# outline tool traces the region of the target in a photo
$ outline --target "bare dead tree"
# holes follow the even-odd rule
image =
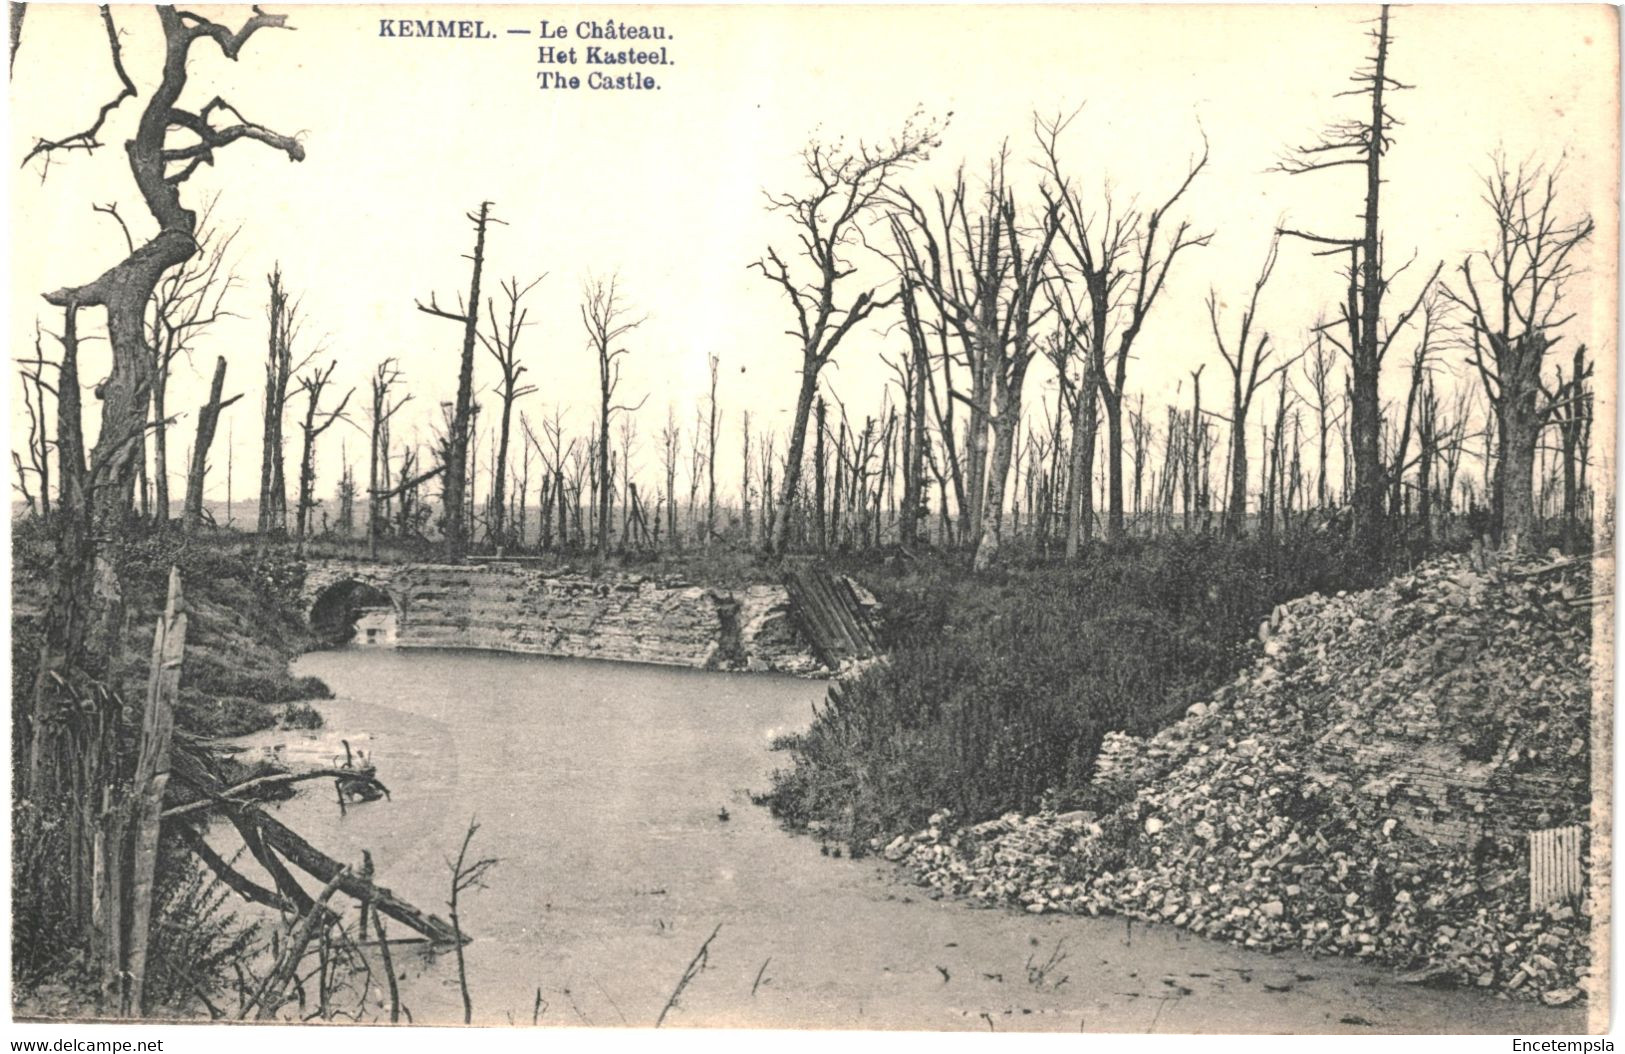
[[[154,360],[151,393],[153,454],[154,520],[163,524],[169,517],[169,475],[167,446],[168,416],[166,408],[167,391],[175,360],[181,356],[189,357],[195,340],[218,320],[231,314],[223,309],[224,298],[236,285],[236,279],[225,260],[238,231],[220,231],[211,219],[216,198],[209,199],[198,215],[197,251],[184,262],[163,275],[153,293],[148,314],[148,340]]]
[[[859,144],[854,148],[813,138],[801,152],[802,168],[809,185],[805,190],[766,195],[769,211],[786,216],[794,229],[798,247],[788,260],[770,245],[765,256],[749,265],[783,289],[796,317],[795,329],[787,331],[800,345],[801,377],[787,449],[779,538],[769,542],[781,548],[789,541],[809,419],[821,372],[852,329],[892,300],[872,287],[849,296],[847,290],[858,269],[849,254],[862,241],[864,227],[879,206],[897,173],[926,158],[940,142],[941,125],[914,115],[905,123],[899,134],[877,145]]]
[[[1385,464],[1385,478],[1388,488],[1388,515],[1395,517],[1401,515],[1404,495],[1404,479],[1413,462],[1409,455],[1411,437],[1416,416],[1420,412],[1434,364],[1434,355],[1442,323],[1443,300],[1436,288],[1423,301],[1421,331],[1411,359],[1405,409],[1395,432],[1393,453]]]
[[[1593,235],[1595,226],[1591,216],[1562,217],[1558,200],[1563,167],[1523,162],[1514,168],[1499,154],[1484,181],[1484,202],[1489,206],[1496,228],[1492,247],[1469,255],[1457,269],[1461,279],[1445,286],[1444,295],[1467,314],[1472,364],[1481,380],[1499,431],[1500,462],[1496,472],[1501,538],[1506,545],[1531,545],[1536,516],[1533,500],[1533,468],[1538,437],[1559,408],[1576,395],[1548,389],[1543,373],[1548,353],[1562,340],[1560,329],[1575,317],[1565,301],[1566,286],[1576,273],[1575,250]]]
[[[221,413],[241,398],[241,394],[222,398],[227,367],[226,358],[218,356],[208,399],[199,411],[195,441],[188,470],[182,522],[184,531],[200,530],[204,520],[204,495],[209,453]]]
[[[301,328],[300,304],[286,291],[279,264],[268,277],[269,295],[267,314],[269,329],[265,370],[266,384],[263,409],[258,529],[260,535],[287,530],[286,491],[283,430],[290,382],[297,371],[304,368],[314,356],[314,351],[305,353],[296,360],[294,350]]]
[[[473,890],[485,888],[484,881],[487,874],[499,862],[498,858],[482,858],[471,860],[468,854],[470,844],[480,828],[480,824],[471,818],[456,860],[446,860],[451,877],[448,905],[450,918],[455,936],[454,946],[458,970],[459,985],[464,1008],[464,1024],[470,1024],[472,1019],[472,1001],[468,984],[464,954],[465,937],[461,921],[460,905],[463,897]]]
[[[1175,258],[1186,249],[1208,246],[1213,234],[1196,232],[1187,220],[1180,220],[1169,234],[1169,217],[1208,161],[1208,144],[1204,134],[1202,156],[1193,159],[1177,188],[1160,205],[1146,211],[1131,207],[1118,214],[1108,192],[1104,218],[1096,224],[1075,183],[1064,173],[1059,154],[1059,140],[1074,116],[1035,120],[1035,132],[1043,157],[1041,164],[1051,184],[1044,190],[1058,211],[1061,241],[1071,254],[1065,265],[1083,279],[1087,292],[1088,319],[1076,322],[1090,355],[1107,424],[1106,462],[1109,471],[1107,533],[1113,540],[1122,534],[1124,513],[1122,417],[1128,366],[1135,342],[1164,287]],[[1108,343],[1113,336],[1117,343],[1108,358]]]
[[[1269,332],[1263,331],[1253,337],[1259,298],[1271,275],[1278,258],[1279,241],[1277,237],[1272,239],[1246,307],[1242,313],[1237,337],[1233,347],[1227,344],[1221,331],[1217,294],[1210,290],[1207,302],[1211,326],[1216,346],[1230,373],[1232,382],[1231,415],[1230,490],[1225,529],[1227,536],[1235,537],[1241,535],[1247,512],[1248,461],[1246,422],[1256,392],[1296,364],[1302,354],[1271,364],[1268,372],[1260,373],[1273,355]]]
[[[905,269],[901,276],[900,300],[909,347],[906,357],[899,363],[889,363],[902,389],[904,410],[902,444],[903,493],[898,542],[906,549],[914,547],[919,539],[920,522],[925,515],[924,464],[926,441],[926,400],[931,366],[928,335],[919,310],[918,291]],[[819,471],[819,503],[822,501],[822,467]],[[821,435],[815,445],[822,454]],[[822,428],[822,414],[817,427]]]
[[[1316,416],[1318,469],[1316,483],[1316,508],[1324,509],[1328,507],[1329,498],[1328,485],[1329,435],[1344,411],[1337,408],[1338,396],[1334,389],[1334,355],[1325,338],[1322,320],[1318,320],[1301,357]]]
[[[1091,532],[1094,516],[1093,490],[1088,484],[1093,470],[1099,415],[1099,389],[1093,356],[1085,342],[1096,337],[1088,310],[1083,308],[1064,279],[1049,286],[1046,292],[1054,306],[1056,326],[1049,339],[1046,354],[1055,370],[1070,428],[1064,507],[1061,518],[1066,559],[1077,559]]]
[[[458,306],[455,311],[440,308],[432,293],[429,305],[417,302],[416,307],[421,312],[462,324],[463,336],[457,394],[448,425],[444,448],[442,527],[446,559],[460,561],[466,552],[469,537],[467,489],[474,409],[473,398],[473,365],[479,322],[480,288],[488,224],[495,222],[490,215],[491,201],[482,201],[476,213],[466,214],[476,233],[469,293],[465,302],[459,294]]]
[[[315,369],[300,379],[298,389],[306,398],[306,410],[301,426],[302,441],[297,511],[296,515],[297,535],[301,548],[310,531],[310,514],[317,503],[314,495],[316,442],[322,434],[340,420],[349,421],[344,412],[355,391],[351,388],[332,410],[323,411],[320,406],[322,395],[330,383],[337,364],[335,359],[326,369]]]
[[[388,466],[389,422],[412,397],[409,392],[396,400],[391,394],[402,381],[402,374],[394,357],[387,357],[376,367],[370,383],[369,430],[368,540],[369,557],[376,558],[378,536],[389,515],[385,511]]]
[[[607,278],[589,279],[585,285],[580,310],[589,345],[596,355],[599,368],[600,398],[597,443],[596,479],[598,508],[596,545],[599,559],[607,559],[613,498],[609,456],[611,417],[620,412],[635,412],[647,400],[647,395],[635,405],[619,405],[612,402],[621,380],[620,360],[630,352],[619,342],[646,321],[646,316],[633,317],[630,309],[621,299],[618,273]]]
[[[543,463],[544,482],[542,487],[541,530],[540,542],[543,549],[551,548],[553,539],[553,521],[549,514],[556,516],[558,536],[560,546],[569,544],[568,505],[564,471],[567,463],[577,448],[577,440],[571,439],[568,444],[563,443],[564,425],[561,410],[555,405],[551,418],[542,418],[542,429],[547,441],[547,447],[538,441],[522,416],[522,426],[530,443]]]
[[[1563,519],[1568,550],[1579,551],[1590,541],[1589,530],[1584,528],[1581,506],[1586,486],[1585,477],[1593,414],[1594,399],[1589,383],[1595,367],[1586,358],[1586,346],[1582,344],[1575,349],[1570,376],[1566,380],[1559,366],[1556,389],[1557,403],[1553,411],[1561,448],[1563,481]]]
[[[707,499],[705,527],[704,547],[708,549],[715,534],[716,504],[716,476],[717,442],[720,423],[720,415],[717,399],[718,378],[720,359],[712,353],[708,358],[709,375],[707,436],[706,451]]]
[[[542,275],[521,288],[516,277],[501,283],[506,303],[506,317],[499,326],[494,299],[487,299],[489,334],[479,333],[480,340],[496,362],[500,372],[498,392],[501,400],[501,416],[498,428],[493,490],[491,501],[492,513],[491,536],[499,547],[507,542],[504,520],[505,494],[512,409],[515,402],[537,391],[536,385],[519,383],[527,368],[517,360],[517,344],[527,323],[528,310],[521,306],[525,297],[546,276]]]
[[[1389,7],[1383,4],[1376,26],[1368,32],[1374,49],[1366,65],[1349,78],[1357,86],[1338,94],[1364,99],[1368,109],[1358,117],[1332,124],[1315,142],[1295,149],[1277,168],[1295,176],[1349,165],[1364,169],[1363,231],[1359,237],[1335,237],[1283,227],[1282,233],[1322,247],[1316,255],[1347,256],[1347,298],[1339,307],[1347,341],[1336,341],[1352,363],[1349,402],[1353,484],[1352,505],[1356,538],[1369,547],[1379,546],[1383,537],[1383,499],[1386,489],[1381,445],[1382,417],[1379,387],[1382,363],[1393,340],[1416,311],[1434,278],[1424,283],[1415,302],[1383,332],[1383,300],[1394,280],[1409,264],[1385,276],[1380,219],[1382,159],[1392,145],[1391,130],[1400,123],[1388,110],[1388,92],[1411,88],[1389,76]]]
[[[668,404],[668,415],[660,436],[662,453],[661,458],[665,484],[666,520],[668,542],[674,546],[679,544],[677,520],[676,482],[681,444],[681,429],[677,422],[674,404]]]
[[[741,520],[744,544],[747,548],[753,544],[752,498],[753,494],[752,472],[753,468],[751,449],[752,436],[749,409],[742,411],[741,421],[742,467],[740,498]]]
[[[41,326],[36,319],[33,358],[22,360],[18,370],[30,427],[27,446],[30,463],[26,469],[15,449],[11,455],[18,475],[18,484],[32,514],[35,510],[35,501],[27,488],[27,474],[31,471],[38,482],[38,516],[49,521],[51,513],[51,486],[50,451],[53,444],[50,436],[49,413],[47,396],[57,396],[56,387],[43,376],[50,364],[44,356]]]
[[[989,163],[986,185],[980,195],[969,191],[961,168],[949,193],[937,192],[934,216],[904,189],[896,190],[892,226],[899,267],[908,271],[911,283],[928,296],[943,324],[957,335],[971,379],[970,395],[954,392],[970,409],[970,426],[966,436],[967,488],[970,501],[969,539],[976,547],[975,566],[985,568],[1001,545],[1006,487],[1021,413],[1026,373],[1039,346],[1035,328],[1050,308],[1037,297],[1046,280],[1049,255],[1059,228],[1059,206],[1049,201],[1033,221],[1024,218],[1006,178],[1008,152],[1003,147]]]
[[[622,514],[621,537],[631,538],[628,528],[630,522],[636,520],[638,527],[642,527],[641,513],[636,500],[636,485],[633,479],[632,456],[637,434],[637,422],[633,415],[622,413],[619,418],[618,430],[620,441],[620,454],[617,461],[619,467],[622,491]]]

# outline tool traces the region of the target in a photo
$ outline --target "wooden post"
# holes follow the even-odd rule
[[[154,880],[164,793],[169,777],[171,744],[174,730],[174,711],[184,657],[187,618],[182,608],[182,585],[178,568],[171,567],[166,607],[156,626],[146,706],[130,807],[133,836],[130,885],[131,903],[126,967],[130,981],[124,1014],[141,1015],[145,968],[150,934]]]

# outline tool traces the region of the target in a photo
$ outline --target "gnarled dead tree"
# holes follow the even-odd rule
[[[113,792],[118,767],[109,732],[117,711],[87,704],[75,674],[86,666],[85,633],[96,552],[91,516],[110,529],[124,516],[146,425],[154,366],[145,331],[145,314],[163,276],[198,252],[197,214],[182,203],[180,190],[201,165],[214,163],[217,151],[242,139],[262,143],[297,161],[305,156],[300,142],[250,121],[219,95],[197,109],[182,102],[193,45],[208,41],[233,61],[258,30],[284,27],[285,17],[256,11],[235,30],[193,12],[162,6],[155,10],[163,36],[163,63],[125,148],[134,182],[158,230],[89,283],[56,289],[44,298],[64,311],[64,356],[59,373],[58,446],[62,524],[31,715],[31,746],[25,796],[34,808],[61,815],[68,841],[73,920],[88,935],[102,919],[92,917],[90,893],[101,857],[95,849],[97,823],[92,807]],[[103,420],[87,471],[83,459],[77,358],[80,311],[104,311],[113,365],[100,388]],[[65,151],[96,149],[110,113],[139,92],[124,67],[118,31],[109,7],[100,9],[120,90],[86,129],[55,139],[39,138],[23,163],[50,159]],[[105,573],[116,592],[110,565]]]

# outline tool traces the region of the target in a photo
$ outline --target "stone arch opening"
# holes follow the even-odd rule
[[[355,579],[346,579],[327,586],[318,593],[310,609],[308,620],[312,631],[323,644],[332,647],[353,643],[377,646],[394,646],[400,606],[390,593],[376,585]]]

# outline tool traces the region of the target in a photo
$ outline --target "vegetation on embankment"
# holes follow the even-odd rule
[[[1334,532],[1299,531],[1287,536],[1227,540],[1214,535],[1175,535],[1096,546],[1076,565],[1049,563],[966,576],[962,568],[920,564],[907,573],[872,571],[858,575],[884,604],[889,662],[866,670],[819,710],[809,730],[780,741],[792,763],[777,772],[765,802],[791,826],[808,826],[861,855],[872,841],[922,829],[933,811],[946,807],[967,823],[1044,803],[1067,806],[1090,777],[1102,738],[1111,730],[1147,734],[1164,726],[1247,664],[1258,624],[1276,604],[1308,593],[1360,588],[1378,576],[1355,561],[1345,538]]]
[[[186,538],[175,530],[134,535],[105,550],[116,563],[125,611],[120,658],[108,684],[126,703],[118,735],[125,745],[139,736],[140,700],[145,697],[154,622],[164,605],[169,567],[181,569],[188,615],[187,646],[176,714],[177,732],[203,738],[235,735],[275,725],[280,704],[330,695],[322,681],[289,675],[289,659],[312,646],[299,600],[303,571],[290,546],[255,547]],[[18,799],[13,814],[13,979],[16,1007],[41,1016],[82,1013],[94,983],[77,948],[65,897],[67,865],[61,827],[30,803]],[[253,939],[231,913],[237,900],[200,876],[181,844],[165,835],[157,875],[155,940],[149,954],[148,1006],[161,1006],[224,981],[238,955]],[[52,544],[48,527],[33,519],[13,522],[12,708],[14,773],[25,771],[29,708],[40,645],[39,616],[50,571]]]
[[[313,646],[300,601],[304,567],[290,546],[221,545],[218,540],[190,539],[177,531],[147,533],[127,540],[110,552],[117,565],[126,613],[118,687],[126,699],[141,698],[147,677],[153,621],[163,608],[169,568],[176,565],[181,571],[189,616],[185,665],[176,717],[180,731],[206,737],[238,735],[276,724],[275,705],[330,695],[318,679],[293,677],[287,670],[290,659]],[[52,556],[48,528],[29,518],[13,523],[13,699],[27,698],[38,659],[39,631],[34,613],[43,607]]]

